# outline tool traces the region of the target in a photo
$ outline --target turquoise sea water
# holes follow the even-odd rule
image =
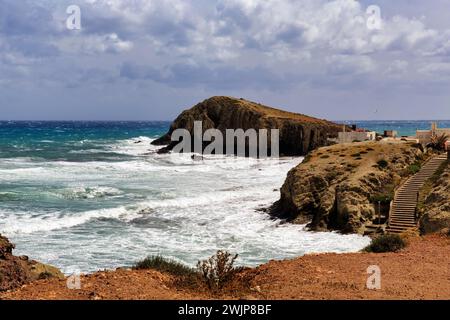
[[[396,130],[400,136],[415,136],[417,130],[430,130],[432,122],[437,122],[438,126],[445,128],[450,128],[450,120],[439,120],[435,121],[429,120],[404,121],[394,120],[386,120],[382,121],[378,120],[376,121],[338,121],[338,123],[352,124],[356,124],[359,128],[363,128],[383,134],[385,130]]]
[[[303,158],[270,159],[260,160],[218,156],[207,157],[204,161],[193,161],[189,155],[158,155],[150,142],[168,130],[169,122],[0,122],[0,232],[10,238],[17,246],[16,252],[61,267],[66,274],[78,270],[85,272],[128,265],[150,254],[161,254],[194,265],[197,260],[210,256],[218,249],[226,249],[240,254],[239,264],[254,265],[273,259],[288,258],[311,252],[340,252],[357,251],[368,243],[369,239],[356,235],[306,232],[303,226],[284,224],[271,219],[256,209],[268,206],[278,199],[280,187],[290,169],[301,162]],[[410,134],[418,128],[428,129],[430,121],[417,122],[357,122],[360,126],[375,130],[396,129],[402,134]],[[448,122],[442,122],[441,126],[450,126]]]

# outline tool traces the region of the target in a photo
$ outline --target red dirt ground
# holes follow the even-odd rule
[[[200,287],[196,288],[177,285],[172,276],[149,270],[128,270],[120,269],[115,271],[99,272],[81,277],[81,290],[68,290],[65,280],[41,280],[24,286],[17,290],[0,294],[0,299],[185,299],[368,299],[450,299],[450,241],[448,237],[434,235],[421,238],[410,239],[407,248],[397,253],[375,254],[371,253],[331,254],[318,254],[308,255],[291,260],[279,261],[272,261],[259,267],[243,271],[240,277],[249,280],[236,283],[220,295],[215,295]],[[367,269],[370,265],[378,265],[381,269],[381,290],[366,289]]]

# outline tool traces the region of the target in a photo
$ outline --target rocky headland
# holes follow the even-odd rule
[[[14,245],[6,238],[0,235],[0,292],[13,289],[36,280],[52,278],[64,279],[64,276],[58,268],[38,262],[30,259],[26,256],[22,256],[18,257],[13,255]]]
[[[308,223],[308,227],[315,231],[338,230],[345,233],[357,233],[364,234],[366,227],[371,225],[376,216],[376,206],[383,202],[384,209],[389,211],[389,204],[394,194],[395,189],[405,177],[409,176],[415,165],[419,165],[427,157],[418,145],[401,141],[395,142],[382,142],[363,142],[347,144],[341,144],[320,148],[310,153],[301,164],[289,171],[281,190],[280,200],[274,204],[270,210],[271,214],[295,223],[302,224]]]
[[[171,125],[169,131],[151,144],[165,146],[159,152],[169,152],[177,143],[170,140],[175,129],[187,129],[193,137],[194,121],[202,121],[203,132],[209,129],[218,129],[225,135],[225,129],[241,129],[245,130],[252,129],[279,129],[279,155],[292,156],[304,155],[315,148],[328,145],[328,138],[336,138],[338,132],[342,130],[342,126],[328,121],[277,109],[242,99],[222,96],[217,96],[208,99],[181,113]],[[270,155],[270,143],[268,152]]]

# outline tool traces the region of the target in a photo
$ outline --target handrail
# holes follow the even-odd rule
[[[391,215],[393,208],[392,210],[393,206],[393,202],[395,201],[391,200],[390,203],[389,211],[387,221],[387,225],[391,224],[390,223],[391,217],[393,215]],[[395,199],[395,196],[394,197]]]

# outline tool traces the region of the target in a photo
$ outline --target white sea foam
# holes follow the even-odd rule
[[[14,212],[14,215],[10,212],[0,212],[0,216],[3,220],[0,224],[0,228],[4,234],[13,237],[17,234],[26,234],[39,233],[69,228],[77,226],[96,218],[117,218],[126,213],[125,207],[120,207],[116,208],[95,210],[79,213],[72,212],[66,213],[59,212],[47,213],[43,213],[37,216],[31,216],[24,212]]]
[[[123,140],[118,142],[119,143],[113,144],[108,146],[108,150],[116,153],[137,156],[147,155],[148,154],[156,151],[159,147],[151,145],[151,142],[155,140],[145,136],[141,136],[135,138]]]
[[[281,186],[289,169],[300,162],[302,158],[270,159],[260,160],[218,156],[206,156],[203,161],[194,161],[189,154],[165,154],[147,153],[157,148],[150,145],[151,138],[139,137],[133,139],[123,140],[105,148],[111,152],[132,155],[132,159],[115,162],[105,161],[75,162],[63,161],[46,162],[27,159],[17,159],[0,163],[0,181],[28,186],[19,194],[32,197],[50,195],[46,200],[50,205],[42,207],[4,206],[0,201],[0,231],[9,236],[17,245],[17,254],[26,254],[59,266],[67,271],[75,268],[84,271],[127,265],[149,254],[161,254],[178,259],[192,265],[199,259],[209,256],[217,249],[227,249],[240,254],[240,264],[253,265],[272,259],[293,257],[310,252],[345,252],[359,250],[369,242],[368,238],[357,235],[342,235],[335,233],[316,233],[304,231],[304,226],[282,224],[255,209],[268,206],[279,198],[279,191],[274,190]]]
[[[78,187],[69,188],[61,190],[58,194],[68,199],[90,199],[108,197],[117,196],[123,193],[118,189],[113,187],[91,186],[93,187],[80,186],[76,186]]]

